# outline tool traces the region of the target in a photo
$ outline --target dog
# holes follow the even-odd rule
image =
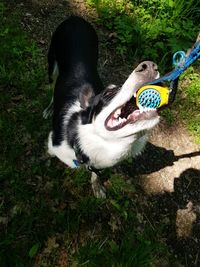
[[[159,77],[157,65],[151,61],[145,61],[139,64],[133,71],[122,86],[110,85],[104,89],[102,82],[99,76],[97,68],[98,58],[98,37],[92,25],[81,17],[72,16],[60,24],[53,34],[48,54],[48,68],[49,82],[52,83],[57,69],[58,74],[55,84],[53,103],[53,123],[52,130],[49,134],[48,143],[48,153],[53,156],[57,157],[68,166],[72,168],[76,168],[81,164],[87,165],[92,172],[91,182],[95,196],[100,197],[105,197],[105,191],[98,181],[98,170],[113,166],[128,157],[134,157],[141,153],[148,139],[148,131],[156,125],[159,121],[159,115],[155,109],[141,110],[136,105],[136,91],[144,84]]]

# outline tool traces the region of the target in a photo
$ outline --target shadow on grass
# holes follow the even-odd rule
[[[173,166],[174,163],[180,159],[193,157],[200,156],[200,151],[192,152],[193,153],[188,153],[177,156],[174,154],[173,150],[168,150],[162,147],[157,146],[150,143],[148,143],[144,151],[140,157],[139,155],[136,159],[135,158],[131,164],[123,163],[121,166],[123,172],[127,174],[133,175],[135,176],[145,174],[150,174],[154,172],[158,171],[168,166]]]
[[[200,259],[199,255],[200,243],[200,171],[196,169],[190,168],[183,172],[180,176],[175,179],[174,192],[172,193],[165,193],[161,195],[147,197],[151,204],[151,209],[149,209],[149,217],[153,224],[156,226],[162,225],[162,236],[165,238],[168,245],[184,266],[193,267],[200,266]]]

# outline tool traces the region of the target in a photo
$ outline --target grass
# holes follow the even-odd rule
[[[104,260],[108,266],[147,266],[154,261],[154,257],[158,254],[156,239],[149,240],[148,236],[144,237],[144,233],[138,234],[132,223],[132,219],[136,220],[129,195],[133,192],[120,175],[108,171],[104,175],[111,174],[112,178],[110,182],[114,185],[108,189],[110,196],[107,200],[98,200],[94,198],[90,190],[88,173],[84,169],[76,170],[64,169],[63,165],[59,165],[56,159],[50,160],[46,155],[44,145],[50,126],[42,117],[42,111],[47,104],[48,90],[45,85],[45,65],[42,54],[33,40],[20,28],[20,13],[8,14],[12,11],[7,9],[1,1],[0,8],[1,19],[0,32],[2,43],[0,50],[1,61],[0,65],[1,97],[1,117],[0,121],[1,137],[1,150],[0,181],[1,185],[0,200],[0,222],[1,226],[0,237],[0,262],[2,267],[55,266],[63,259],[71,266],[101,266],[105,266]],[[124,237],[124,234],[127,230],[131,230],[131,235]]]
[[[122,0],[117,1],[101,0],[87,0],[87,3],[92,6],[97,10],[99,17],[98,22],[106,28],[112,33],[112,40],[113,47],[125,60],[133,63],[136,57],[140,61],[147,58],[159,63],[159,67],[164,71],[169,70],[169,66],[171,69],[171,55],[178,50],[183,50],[188,49],[195,40],[199,30],[199,26],[196,22],[200,9],[200,5],[193,0],[189,1],[181,0],[177,1],[169,0],[171,1],[146,0],[134,1],[130,0],[126,1]]]
[[[80,248],[76,256],[79,260],[80,266],[96,267],[101,266],[131,267],[149,267],[153,260],[153,253],[156,249],[158,253],[162,250],[157,245],[157,247],[149,241],[147,241],[137,237],[136,233],[128,233],[123,239],[122,241],[117,243],[116,241],[106,239],[100,242],[96,240],[95,241],[91,240],[84,245],[84,246]]]
[[[28,34],[24,32],[20,26],[20,13],[10,13],[1,0],[0,5],[0,15],[1,19],[0,32],[2,44],[0,48],[0,78],[1,110],[0,124],[1,136],[0,140],[1,144],[0,181],[1,186],[0,197],[0,267],[56,266],[62,263],[71,266],[122,266],[143,267],[153,265],[158,258],[167,258],[172,266],[176,266],[165,246],[159,240],[159,229],[152,227],[150,223],[141,224],[138,215],[144,215],[137,202],[136,190],[133,185],[128,183],[124,175],[116,170],[106,170],[104,174],[108,194],[107,200],[99,200],[93,197],[90,187],[88,174],[84,169],[76,170],[67,169],[55,159],[49,159],[45,152],[44,145],[50,127],[49,123],[42,118],[42,112],[50,98],[48,89],[44,83],[46,76],[45,61],[40,50]],[[190,78],[187,94],[196,96],[196,74],[192,71]],[[117,27],[123,31],[124,24]],[[110,176],[110,181],[106,180]]]
[[[200,101],[200,68],[196,68],[190,67],[187,71],[182,77],[180,84],[181,91],[182,93],[179,97],[177,101],[177,103],[179,107],[180,114],[184,121],[186,126],[193,136],[195,141],[200,144],[200,115],[199,111]]]
[[[187,51],[194,43],[199,32],[199,24],[195,22],[199,19],[200,4],[193,0],[189,1],[181,0],[176,1],[170,0],[171,1],[145,0],[136,1],[128,0],[130,1],[121,0],[117,1],[101,0],[86,0],[89,5],[96,9],[98,16],[96,23],[103,26],[109,32],[108,36],[112,36],[109,45],[113,51],[113,48],[126,62],[135,62],[135,60],[139,62],[144,59],[149,59],[159,63],[159,69],[162,74],[172,70],[172,54],[181,49]],[[199,133],[199,93],[200,95],[199,79],[200,65],[196,62],[193,67],[182,76],[182,81],[179,86],[177,101],[168,109],[161,112],[162,117],[166,120],[167,123],[172,124],[177,120],[177,114],[184,121],[186,126],[193,136],[196,142],[200,144]]]
[[[177,97],[174,104],[175,106],[170,109],[163,110],[161,113],[162,116],[166,121],[169,125],[173,125],[177,118],[181,118],[184,125],[188,130],[192,136],[194,141],[198,144],[200,144],[200,116],[199,112],[200,100],[200,68],[197,62],[194,67],[190,67],[181,77],[178,90]]]

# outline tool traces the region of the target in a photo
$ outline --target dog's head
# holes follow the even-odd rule
[[[144,84],[153,80],[159,77],[159,73],[156,64],[150,61],[144,61],[137,66],[122,86],[123,87],[110,86],[102,93],[94,98],[90,107],[89,108],[89,113],[87,117],[87,123],[92,123],[94,127],[95,132],[102,137],[108,139],[125,137],[128,136],[133,135],[141,131],[147,130],[155,126],[159,122],[159,117],[155,109],[147,110],[139,110],[136,104],[136,93],[139,88]]]

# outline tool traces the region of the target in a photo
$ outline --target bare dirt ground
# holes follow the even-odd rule
[[[158,127],[153,131],[150,141],[143,155],[133,162],[132,168],[125,164],[121,166],[122,170],[127,174],[134,179],[133,183],[138,183],[144,191],[143,199],[140,199],[145,213],[152,224],[152,227],[163,224],[163,234],[165,241],[178,257],[184,262],[184,266],[200,266],[200,151],[200,147],[194,143],[184,127],[177,117],[177,122],[170,126],[162,121]],[[25,30],[31,33],[33,37],[46,55],[51,34],[58,24],[67,16],[74,14],[82,16],[92,22],[95,28],[94,18],[96,17],[95,12],[87,9],[83,0],[71,1],[40,0],[24,1],[8,1],[13,9],[17,8],[21,10],[22,14],[22,24]],[[128,66],[118,58],[112,50],[101,45],[101,41],[109,37],[107,33],[101,29],[97,29],[100,41],[100,58],[99,65],[101,75],[105,84],[113,83],[120,84],[124,81],[131,71],[130,66]],[[169,266],[161,264],[160,266]]]

